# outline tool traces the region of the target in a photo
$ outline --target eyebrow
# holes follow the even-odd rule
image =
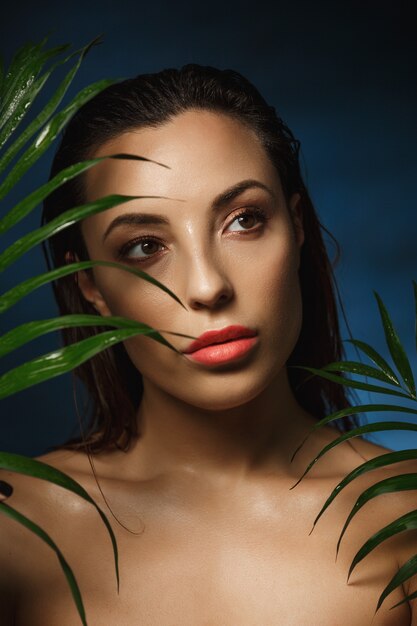
[[[248,179],[239,182],[217,195],[214,199],[211,205],[211,209],[215,211],[219,210],[248,189],[259,188],[265,190],[275,201],[276,197],[273,191],[266,184],[254,179]],[[108,226],[103,236],[103,242],[113,229],[122,225],[169,225],[169,219],[163,215],[159,214],[139,213],[126,213],[118,216]]]

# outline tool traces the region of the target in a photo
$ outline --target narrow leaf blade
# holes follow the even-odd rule
[[[416,399],[416,388],[411,366],[405,351],[399,339],[387,310],[382,300],[378,294],[374,292],[377,301],[385,335],[386,342],[393,360],[403,380],[413,399]]]
[[[43,241],[66,228],[87,217],[138,198],[134,196],[124,196],[115,194],[97,200],[68,210],[46,224],[22,237],[16,241],[0,254],[0,271],[4,271],[7,268],[29,250]]]
[[[27,362],[7,372],[0,377],[0,399],[37,384],[69,372],[100,352],[116,344],[143,333],[141,330],[129,328],[103,332]],[[156,332],[149,337],[157,340],[176,352],[174,347],[161,336],[156,339]]]
[[[313,529],[320,518],[336,497],[340,494],[342,490],[354,480],[360,476],[370,471],[407,460],[417,460],[417,449],[406,449],[404,450],[391,452],[380,455],[363,463],[359,466],[355,468],[340,481],[330,494],[313,523]]]
[[[107,327],[134,329],[141,331],[145,335],[152,335],[157,341],[161,341],[161,337],[160,332],[167,332],[173,335],[196,339],[196,337],[174,332],[157,330],[143,323],[126,318],[114,316],[106,316],[86,314],[72,314],[38,321],[28,322],[14,328],[7,333],[0,337],[0,357],[5,355],[35,339],[45,334],[66,328],[91,326],[96,327],[102,326]]]
[[[348,416],[361,413],[376,412],[399,412],[408,413],[413,415],[417,415],[417,410],[411,408],[398,405],[384,404],[367,404],[365,405],[351,406],[337,411],[316,422],[307,435],[295,450],[291,458],[291,463],[298,452],[307,440],[317,429],[321,428],[330,422]]]
[[[51,119],[47,123],[42,129],[35,141],[32,143],[6,177],[0,188],[0,200],[3,199],[21,178],[49,147],[66,124],[79,108],[115,81],[104,79],[86,87],[79,92],[71,102]]]
[[[0,313],[4,312],[10,308],[20,300],[39,287],[79,271],[85,270],[97,266],[109,267],[125,271],[145,280],[156,286],[172,297],[176,301],[185,309],[186,308],[177,295],[164,285],[145,272],[120,263],[96,260],[94,261],[84,261],[75,263],[71,263],[31,278],[19,284],[0,296]]]
[[[393,370],[383,357],[371,346],[365,342],[356,339],[346,340],[362,350],[366,356],[372,360],[392,381],[398,385],[400,385],[400,382],[397,377]]]
[[[10,472],[15,472],[50,482],[71,492],[83,499],[94,507],[101,518],[107,530],[112,544],[117,585],[117,591],[119,591],[119,559],[116,538],[107,517],[93,499],[84,488],[72,478],[63,472],[41,461],[29,458],[20,454],[16,454],[9,452],[0,452],[0,467]]]
[[[48,196],[54,191],[67,182],[80,175],[104,160],[109,158],[114,159],[146,161],[167,167],[155,161],[139,156],[128,154],[116,154],[107,156],[95,158],[72,165],[62,170],[49,181],[37,189],[27,196],[10,210],[0,221],[0,234],[4,234],[13,226],[25,217]],[[166,198],[162,196],[149,196],[153,198]]]
[[[414,575],[417,573],[417,555],[413,555],[407,562],[402,565],[385,588],[379,598],[376,609],[377,612],[383,602],[389,594],[393,592],[396,588],[402,585]],[[406,601],[408,598],[404,598],[403,600],[390,608],[393,608]]]
[[[348,578],[349,579],[355,567],[373,550],[384,541],[397,534],[409,530],[417,529],[417,508],[403,515],[372,535],[362,546],[355,555],[353,560],[349,569]]]
[[[329,380],[349,387],[366,390],[372,392],[386,394],[410,399],[410,394],[404,393],[384,387],[364,383],[327,372],[322,369],[312,368],[313,367],[292,366],[292,367],[305,370]]]
[[[393,384],[397,386],[400,386],[399,382],[394,381],[391,376],[387,375],[384,371],[359,362],[347,361],[341,361],[328,364],[322,370],[331,372],[336,371],[351,373],[380,380],[389,384]]]
[[[0,512],[24,526],[35,534],[41,539],[55,552],[68,583],[74,601],[83,626],[87,626],[85,610],[79,588],[72,570],[58,547],[49,535],[37,524],[4,502],[0,502]]]
[[[47,104],[31,123],[25,129],[3,155],[0,159],[0,173],[4,171],[9,164],[23,147],[41,128],[48,120],[55,111],[61,102],[79,69],[81,63],[87,53],[100,39],[98,36],[79,51],[80,56],[78,60],[71,70],[67,74]],[[61,61],[61,63],[66,63],[77,51]],[[51,70],[53,71],[58,64]]]
[[[417,489],[417,473],[409,473],[395,476],[391,476],[376,483],[363,491],[357,499],[343,527],[337,543],[336,554],[339,550],[341,541],[345,533],[353,518],[366,503],[379,495],[389,493]]]
[[[375,423],[363,425],[344,433],[326,445],[308,465],[306,469],[296,483],[290,488],[294,488],[312,468],[318,460],[334,447],[354,437],[370,433],[394,430],[401,430],[417,432],[417,424],[413,424],[412,422],[377,422]]]
[[[38,460],[29,458],[23,455],[11,453],[0,452],[0,467],[5,470],[18,473],[48,481],[72,492],[94,506],[101,518],[109,534],[112,545],[118,592],[119,590],[119,579],[118,552],[116,538],[107,517],[86,490],[77,482],[69,476],[61,471],[49,465]]]

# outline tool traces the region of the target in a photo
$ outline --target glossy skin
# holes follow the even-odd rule
[[[169,170],[150,163],[106,161],[88,173],[88,200],[112,193],[165,196],[172,199],[136,200],[85,220],[82,228],[91,258],[118,260],[118,251],[140,235],[158,239],[162,247],[136,246],[129,252],[140,256],[159,250],[149,261],[136,264],[173,290],[187,307],[186,311],[157,288],[126,273],[106,268],[95,269],[94,282],[85,274],[79,275],[81,291],[101,315],[125,315],[161,329],[194,335],[238,323],[258,330],[258,344],[248,358],[233,364],[211,367],[190,360],[143,336],[128,341],[125,347],[144,380],[144,396],[138,412],[142,435],[127,452],[101,453],[93,461],[107,504],[94,483],[86,455],[62,451],[38,457],[78,479],[108,514],[108,504],[125,528],[112,521],[120,549],[121,593],[117,597],[109,540],[95,512],[65,492],[44,483],[34,497],[31,479],[12,477],[17,489],[9,501],[48,530],[70,561],[81,586],[90,626],[221,626],[263,626],[311,624],[319,626],[360,626],[370,624],[379,594],[402,562],[417,550],[417,541],[397,539],[375,552],[352,578],[355,584],[345,585],[348,567],[358,547],[385,522],[412,508],[407,496],[393,498],[388,512],[380,501],[358,516],[335,564],[334,550],[341,527],[358,493],[377,479],[375,473],[348,488],[309,537],[313,521],[334,484],[363,461],[386,450],[364,441],[341,445],[323,459],[295,490],[289,490],[308,463],[335,434],[329,427],[316,433],[290,465],[291,454],[315,421],[298,404],[289,386],[285,364],[297,340],[302,317],[298,270],[304,235],[296,194],[286,204],[279,177],[253,132],[230,118],[207,111],[189,111],[158,128],[126,133],[98,149],[97,156],[117,152],[136,153],[169,165]],[[66,585],[50,550],[6,520],[0,547],[1,564],[16,600],[14,609],[4,600],[3,616],[15,612],[17,626],[71,626],[78,622]],[[373,619],[373,626],[411,626],[411,606],[387,609],[403,597],[404,590],[397,590]],[[161,214],[170,225],[119,225],[103,238],[115,218],[137,212]],[[254,186],[214,211],[211,205],[219,194],[244,180],[257,180],[273,192]],[[161,333],[180,350],[191,340]],[[237,221],[238,213],[255,209],[257,214]],[[8,587],[3,574],[0,590]]]
[[[198,336],[203,332],[234,324],[241,324],[257,330],[259,338],[257,349],[243,366],[204,367],[176,354],[149,338],[141,337],[125,342],[130,357],[144,377],[144,398],[140,410],[140,419],[147,427],[134,457],[144,471],[184,469],[239,479],[247,473],[258,456],[266,463],[265,442],[278,446],[269,453],[281,463],[284,443],[282,421],[305,425],[288,383],[284,365],[298,337],[301,321],[301,299],[298,281],[299,250],[303,240],[301,221],[295,233],[276,172],[253,133],[226,117],[206,112],[188,112],[160,128],[129,133],[101,148],[98,155],[121,150],[141,154],[170,166],[169,170],[150,164],[107,162],[90,173],[88,189],[89,200],[111,193],[161,195],[174,200],[138,200],[84,221],[83,230],[90,257],[116,260],[119,248],[138,236],[152,234],[163,242],[163,248],[148,262],[137,265],[165,284],[178,295],[189,310],[183,309],[161,290],[129,274],[116,271],[97,271],[94,285],[84,276],[79,277],[82,291],[102,315],[124,315],[162,329]],[[139,212],[164,214],[171,222],[171,227],[123,226],[113,229],[103,244],[102,237],[114,219],[124,213]],[[213,211],[211,204],[216,195],[249,178],[270,187],[276,201],[263,189],[251,188],[220,210]],[[264,226],[249,216],[250,229],[244,229],[235,218],[242,209],[261,208],[269,219]],[[179,349],[184,349],[191,341],[161,333]],[[291,198],[291,209],[295,209],[298,197]],[[131,254],[144,255],[136,245]]]

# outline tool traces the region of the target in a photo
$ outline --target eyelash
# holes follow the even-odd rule
[[[163,245],[157,238],[150,236],[143,236],[125,243],[119,250],[117,256],[119,260],[129,261],[137,263],[141,263],[146,262],[158,253],[156,252],[151,254],[144,258],[139,258],[129,257],[128,255],[131,249],[140,244],[146,242],[151,242]],[[253,207],[250,209],[243,209],[235,216],[231,222],[231,224],[240,217],[248,215],[256,217],[260,223],[257,227],[249,229],[245,232],[252,233],[258,231],[266,223],[269,218],[265,212],[258,207]]]

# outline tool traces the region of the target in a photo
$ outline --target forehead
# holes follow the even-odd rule
[[[281,193],[279,176],[254,130],[225,114],[206,110],[190,110],[180,114],[158,127],[133,129],[106,142],[91,156],[102,156],[119,153],[135,154],[165,164],[168,168],[153,163],[110,159],[89,170],[86,177],[87,200],[92,200],[111,193],[175,196],[191,200],[207,194],[212,196],[243,179],[257,179]]]

